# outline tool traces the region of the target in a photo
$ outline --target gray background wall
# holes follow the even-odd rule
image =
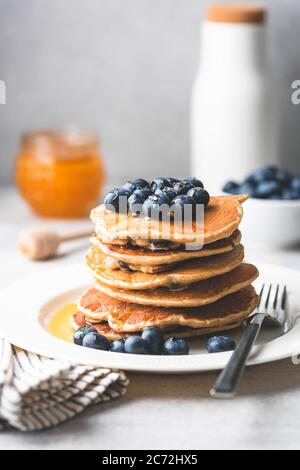
[[[24,129],[75,124],[96,130],[102,136],[102,147],[110,177],[115,180],[141,175],[149,176],[163,174],[188,174],[189,156],[189,94],[198,63],[199,27],[208,1],[198,0],[0,0],[0,78],[7,84],[7,105],[0,105],[0,182],[11,181],[14,160],[20,135]],[[280,87],[282,119],[282,157],[286,165],[299,170],[300,125],[300,106],[293,106],[290,100],[292,80],[300,79],[300,4],[299,0],[270,0],[263,2],[270,8],[269,29],[269,40],[272,65]]]

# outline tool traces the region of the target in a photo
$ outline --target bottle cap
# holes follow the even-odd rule
[[[266,14],[266,10],[262,5],[246,4],[214,4],[208,7],[207,17],[208,21],[214,22],[229,23],[242,23],[259,24],[264,23]]]

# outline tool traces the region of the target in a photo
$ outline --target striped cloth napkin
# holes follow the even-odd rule
[[[49,359],[13,346],[4,340],[0,338],[0,428],[11,426],[23,431],[32,431],[44,429],[61,423],[75,416],[90,405],[108,401],[119,397],[125,393],[128,384],[128,380],[123,372],[99,367],[80,365],[73,365],[65,361]]]

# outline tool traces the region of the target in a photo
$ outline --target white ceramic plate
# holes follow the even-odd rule
[[[215,370],[223,368],[227,362],[231,353],[207,354],[205,347],[207,337],[190,340],[191,354],[184,356],[151,356],[114,353],[94,350],[77,346],[59,339],[48,332],[46,327],[50,317],[59,309],[68,303],[76,301],[80,294],[91,282],[90,274],[86,273],[81,264],[76,264],[59,269],[51,270],[32,276],[12,285],[0,292],[0,310],[1,314],[0,331],[0,336],[18,346],[33,352],[50,357],[64,359],[79,363],[98,364],[105,367],[156,373],[182,373]],[[264,327],[260,335],[257,346],[253,350],[250,360],[249,365],[259,364],[278,360],[300,354],[300,322],[298,318],[300,307],[300,272],[272,265],[258,265],[261,275],[257,284],[257,288],[263,282],[285,283],[288,288],[288,312],[290,325],[289,330],[285,333],[277,328]],[[237,339],[242,331],[228,333]]]

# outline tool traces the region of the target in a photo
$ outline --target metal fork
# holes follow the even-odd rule
[[[274,285],[271,284],[267,285],[264,284],[261,289],[259,302],[256,311],[250,319],[245,331],[236,349],[233,353],[227,365],[220,375],[210,393],[213,398],[233,398],[236,394],[248,357],[260,331],[263,322],[267,319],[275,325],[282,327],[285,326],[286,318],[286,303],[287,295],[286,286]]]

